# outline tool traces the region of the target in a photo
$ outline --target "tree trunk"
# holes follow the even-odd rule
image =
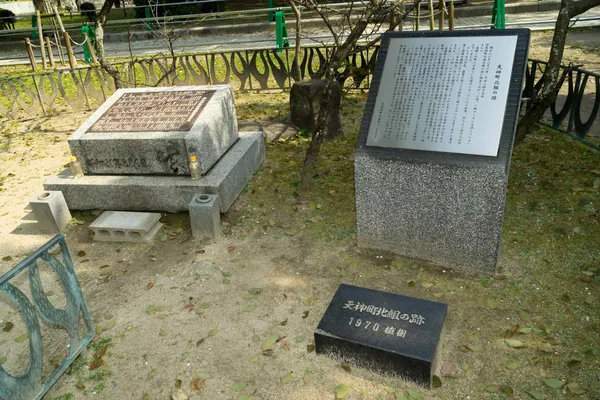
[[[549,59],[542,78],[544,81],[543,85],[537,97],[525,114],[518,123],[515,139],[515,143],[519,143],[525,139],[532,131],[535,126],[542,118],[545,112],[555,102],[559,88],[557,87],[567,34],[569,29],[570,19],[586,11],[595,6],[600,5],[600,0],[584,0],[580,1],[568,0],[562,0],[555,27],[553,39],[551,46]]]
[[[301,181],[299,187],[300,194],[309,190],[310,190],[315,170],[315,165],[323,142],[325,137],[326,130],[329,113],[331,94],[331,86],[336,76],[331,76],[328,80],[323,94],[316,126],[312,136],[311,142],[307,151],[301,176]]]
[[[114,3],[114,0],[105,0],[105,1],[99,13],[97,14],[95,26],[97,57],[101,67],[112,77],[115,83],[115,87],[118,89],[123,87],[122,80],[119,71],[107,59],[103,41],[104,27],[106,24],[108,15]]]
[[[292,8],[295,15],[296,21],[296,28],[295,51],[295,57],[293,61],[292,70],[292,76],[295,81],[302,81],[302,76],[300,66],[301,40],[301,23],[302,25],[301,16],[301,11],[293,0],[288,0],[288,2]]]
[[[55,0],[33,0],[34,7],[35,9],[40,11],[40,13],[44,14],[53,13],[53,8],[54,6],[59,7],[58,2]]]

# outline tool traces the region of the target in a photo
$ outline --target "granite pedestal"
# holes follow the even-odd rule
[[[224,213],[228,210],[264,160],[264,138],[262,132],[241,132],[237,141],[201,179],[195,181],[186,176],[156,176],[134,175],[127,176],[111,175],[88,175],[73,179],[68,169],[44,184],[45,190],[58,190],[62,192],[70,209],[80,210],[97,209],[141,211],[164,211],[175,212],[188,211],[190,202],[194,196],[200,193],[209,194],[218,194],[220,211]]]
[[[232,90],[230,85],[184,87],[119,89],[85,122],[68,139],[72,154],[77,157],[87,175],[189,175],[189,157],[195,155],[200,163],[202,175],[206,173],[233,144],[239,138]]]

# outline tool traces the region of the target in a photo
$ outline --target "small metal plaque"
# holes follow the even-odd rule
[[[123,94],[96,122],[87,132],[133,132],[156,131],[189,131],[198,116],[215,92],[214,90],[187,90],[183,91],[139,92]]]

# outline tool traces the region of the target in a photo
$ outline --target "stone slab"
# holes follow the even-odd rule
[[[216,164],[201,179],[194,181],[185,176],[148,176],[138,175],[128,176],[106,175],[88,175],[73,180],[68,169],[46,182],[43,186],[48,190],[62,190],[70,209],[81,210],[104,209],[138,211],[162,211],[175,212],[188,211],[190,202],[195,195],[202,193],[219,195],[220,210],[223,214],[228,210],[264,160],[265,151],[263,132],[241,132],[238,140]]]
[[[233,144],[239,137],[232,90],[230,85],[213,85],[209,86],[190,86],[166,88],[135,88],[118,90],[89,117],[68,139],[71,152],[81,161],[85,173],[99,175],[113,174],[134,175],[189,175],[189,157],[195,155],[200,163],[202,175],[206,173]]]
[[[46,190],[38,195],[28,203],[31,210],[32,210],[41,231],[48,234],[60,233],[68,225],[72,218],[63,194],[59,191],[54,191]]]
[[[442,266],[478,272],[494,273],[498,259],[508,176],[527,55],[529,32],[525,30],[486,31],[414,33],[394,33],[385,35],[363,119],[355,154],[355,176],[357,227],[357,241],[359,246],[390,251],[401,255],[428,260]],[[380,82],[389,39],[406,36],[414,37],[476,35],[517,35],[518,39],[497,157],[366,146],[367,137]]]
[[[381,372],[399,375],[429,387],[431,383],[436,357],[439,352],[438,345],[448,306],[441,303],[348,285],[341,284],[333,298],[315,331],[315,349],[318,354],[331,354],[349,363]]]
[[[104,211],[89,227],[90,229],[107,230],[133,231],[141,233],[148,233],[160,219],[161,215],[158,213],[136,212],[112,211]]]

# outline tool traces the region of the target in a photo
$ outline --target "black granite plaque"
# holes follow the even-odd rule
[[[440,336],[447,309],[446,304],[348,285],[341,284],[315,331],[315,345],[317,354],[333,354],[350,363],[385,373],[397,374],[427,386],[431,386],[432,370]]]
[[[109,108],[87,132],[133,132],[156,131],[189,131],[198,116],[215,92],[214,90],[184,90],[186,91],[137,92],[124,94]]]

